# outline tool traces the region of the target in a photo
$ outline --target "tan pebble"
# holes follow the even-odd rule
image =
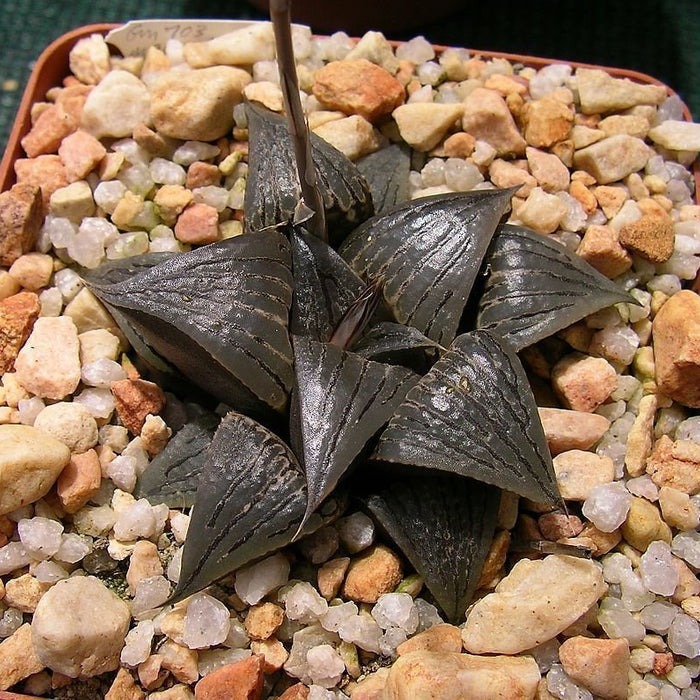
[[[462,129],[478,140],[485,141],[495,149],[498,155],[519,155],[524,153],[526,143],[515,123],[511,113],[504,99],[498,92],[481,87],[477,87],[469,93],[463,103],[464,109],[462,120]]]
[[[649,131],[649,138],[655,143],[666,149],[677,151],[686,151],[697,152],[700,148],[700,124],[678,120],[668,119],[659,124]]]
[[[99,490],[102,476],[100,462],[97,454],[93,448],[82,453],[72,455],[70,461],[60,474],[56,485],[58,498],[66,513],[75,513],[87,503]]]
[[[51,195],[49,209],[52,216],[67,218],[77,224],[81,222],[83,218],[92,216],[95,212],[96,206],[93,197],[92,191],[88,183],[83,180],[78,180],[64,187],[58,189]]]
[[[571,139],[566,139],[554,144],[550,149],[551,153],[560,159],[565,166],[571,170],[573,167],[573,159],[575,150]]]
[[[559,490],[564,500],[585,501],[593,488],[599,485],[612,482],[615,474],[614,465],[610,457],[576,449],[563,452],[554,457],[553,464]]]
[[[559,100],[548,96],[543,98],[526,103],[522,111],[521,118],[524,127],[523,134],[528,144],[537,148],[548,148],[559,142],[568,139],[574,120],[573,110]]]
[[[295,684],[286,689],[279,698],[279,700],[307,700],[310,691],[309,688],[302,683],[295,683]]]
[[[150,414],[146,416],[140,435],[143,447],[152,458],[158,455],[166,446],[172,434],[172,430],[167,425],[161,416],[155,416]]]
[[[63,138],[75,131],[79,124],[75,116],[58,104],[54,104],[44,109],[33,124],[30,130],[21,140],[22,147],[27,155],[32,158],[42,155],[56,153]]]
[[[504,188],[519,186],[516,194],[521,197],[527,197],[538,183],[525,167],[518,167],[511,162],[499,158],[493,160],[489,167],[489,178],[497,187]]]
[[[189,65],[198,68],[215,65],[250,65],[259,60],[270,60],[274,58],[274,44],[272,26],[268,23],[257,23],[232,31],[207,41],[199,42],[189,42],[185,44],[184,53],[185,58]]]
[[[446,653],[459,653],[462,648],[461,629],[454,625],[444,623],[435,625],[417,634],[404,642],[397,647],[397,654],[401,656],[414,651],[424,651]]]
[[[132,137],[140,147],[144,149],[154,156],[161,157],[169,157],[171,149],[169,145],[164,137],[144,124],[137,124],[132,131]]]
[[[15,608],[25,613],[33,613],[39,601],[44,593],[50,588],[50,584],[42,583],[32,575],[28,574],[24,574],[16,578],[8,580],[5,587],[5,595],[4,602],[10,607]]]
[[[688,598],[700,595],[700,581],[697,576],[689,567],[686,563],[677,557],[672,557],[672,561],[679,577],[679,582],[672,597],[672,601],[676,604],[680,604]]]
[[[586,147],[600,140],[605,136],[604,132],[599,129],[579,124],[575,124],[571,130],[571,136],[575,149],[578,150]]]
[[[142,580],[154,576],[158,576],[163,574],[163,567],[159,557],[157,545],[147,540],[139,540],[134,547],[129,562],[129,566],[126,575],[126,580],[128,584],[130,594],[134,596],[138,583]]]
[[[86,131],[79,129],[63,139],[58,149],[58,154],[64,166],[67,178],[71,182],[82,180],[101,163],[106,154],[106,149],[99,141]]]
[[[139,195],[128,190],[116,205],[112,214],[112,223],[117,226],[120,230],[129,230],[139,215],[143,213],[145,208],[145,200]]]
[[[74,678],[79,676],[90,677],[119,668],[119,658],[131,617],[128,605],[94,576],[80,576],[61,580],[50,588],[39,601],[32,622],[32,640],[44,665]]]
[[[672,536],[671,530],[666,523],[662,520],[660,512],[656,506],[643,498],[633,496],[627,517],[621,528],[621,532],[626,541],[638,550],[644,552],[652,541],[661,540],[670,544]]]
[[[31,624],[25,623],[0,643],[0,690],[6,690],[22,680],[44,669],[44,665],[39,659],[32,641]]]
[[[218,166],[211,163],[196,161],[189,166],[187,170],[186,185],[187,189],[194,189],[198,187],[211,186],[219,186],[221,179],[221,172]]]
[[[328,110],[319,110],[319,111],[311,113],[308,117],[309,128],[314,131],[319,127],[329,122],[336,120],[344,119],[346,116],[343,112]]]
[[[98,170],[98,174],[101,181],[111,180],[116,178],[126,159],[124,153],[110,152],[105,155],[100,164]]]
[[[430,103],[415,102],[399,106],[393,111],[392,115],[397,124],[402,138],[415,149],[421,151],[428,151],[437,145],[462,115],[462,104]]]
[[[224,666],[201,679],[195,687],[195,699],[200,700],[218,700],[224,697],[228,700],[252,700],[260,698],[264,679],[263,674],[264,657],[260,655],[255,655],[241,661]]]
[[[451,135],[445,139],[444,148],[446,157],[468,158],[472,153],[475,145],[476,139],[471,135],[462,131]]]
[[[695,619],[700,621],[700,597],[696,596],[691,596],[686,598],[681,602],[681,606],[684,612],[689,615]]]
[[[608,219],[612,219],[621,209],[628,196],[624,189],[618,186],[600,185],[593,190],[595,196],[603,212]]]
[[[357,602],[375,603],[381,594],[392,592],[402,579],[402,567],[400,559],[389,548],[382,545],[375,545],[351,560],[343,586],[343,596]]]
[[[70,450],[61,442],[35,427],[22,425],[0,425],[0,514],[6,514],[24,505],[35,502],[47,494],[70,458]]]
[[[601,415],[586,412],[563,409],[542,407],[537,409],[551,453],[555,455],[568,450],[577,449],[586,450],[593,446],[603,435],[610,426],[610,421]]]
[[[330,600],[336,596],[342,584],[350,562],[349,557],[341,557],[329,561],[323,564],[319,569],[317,575],[317,580],[319,591],[326,600]]]
[[[219,227],[218,214],[215,208],[203,203],[195,203],[188,206],[179,216],[174,228],[176,238],[184,243],[193,244],[205,244],[214,242],[220,239],[221,235]]]
[[[83,288],[64,309],[64,316],[73,320],[79,334],[89,330],[100,329],[107,329],[122,338],[121,332],[105,307],[89,289]]]
[[[251,607],[245,619],[245,628],[248,634],[252,639],[259,640],[265,640],[273,636],[277,631],[284,620],[284,610],[279,606],[271,602],[267,602]]]
[[[656,653],[654,657],[654,662],[652,670],[652,673],[657,676],[664,676],[674,669],[674,663],[673,654],[669,652],[662,652],[660,653]]]
[[[96,33],[80,39],[71,50],[69,56],[69,63],[71,71],[81,82],[92,85],[99,83],[106,75],[110,67],[110,54],[108,46],[103,36]]]
[[[372,673],[364,675],[362,679],[353,686],[347,688],[346,693],[349,692],[351,700],[383,700],[384,694],[384,689],[390,670],[389,668],[380,668]]]
[[[546,513],[540,516],[537,521],[540,531],[545,539],[552,541],[556,541],[565,538],[573,538],[580,534],[583,528],[583,524],[578,516],[572,515],[568,515],[558,512]]]
[[[40,253],[28,253],[18,258],[11,266],[9,270],[10,273],[22,287],[29,291],[37,291],[44,287],[48,286],[50,280],[53,273],[53,258],[48,255]]]
[[[700,509],[691,500],[688,494],[673,488],[663,485],[659,491],[659,503],[665,522],[672,527],[682,531],[696,529],[700,523]]]
[[[552,382],[554,390],[565,406],[573,410],[591,412],[608,399],[617,386],[617,375],[614,368],[605,359],[585,356],[578,353],[573,353],[566,356],[556,364],[552,371]]]
[[[680,221],[696,221],[700,220],[700,205],[694,205],[684,205],[680,208],[679,213],[679,217]]]
[[[195,695],[186,684],[176,684],[165,690],[153,692],[148,695],[149,700],[195,700]]]
[[[626,639],[590,639],[586,637],[578,636],[565,640],[559,649],[559,657],[566,673],[576,682],[582,685],[595,695],[608,700],[625,700],[627,696],[627,688],[630,653],[629,644]]]
[[[171,69],[171,63],[164,51],[155,46],[151,46],[147,49],[141,71],[141,76],[146,76],[153,77],[154,74]]]
[[[138,665],[138,676],[140,685],[147,690],[153,690],[161,686],[168,674],[168,670],[162,669],[162,657],[158,654],[151,654],[145,661]]]
[[[656,382],[663,393],[684,405],[694,408],[700,408],[700,296],[689,290],[682,290],[667,301],[656,314],[653,323],[653,342],[656,371]]]
[[[383,699],[388,700],[403,700],[407,698],[440,698],[446,700],[465,698],[472,700],[490,700],[494,698],[508,698],[512,700],[525,700],[533,698],[541,676],[533,657],[524,656],[520,657],[502,656],[485,657],[467,654],[416,651],[401,656],[391,668],[385,685]]]
[[[176,607],[166,614],[161,621],[161,631],[170,639],[180,644],[184,644],[184,640],[183,636],[184,630],[184,619],[187,608],[181,607]]]
[[[575,152],[573,163],[576,168],[585,170],[592,174],[600,184],[606,184],[620,180],[632,173],[642,170],[646,164],[651,154],[651,150],[642,139],[622,134],[607,137],[587,147]]]
[[[656,264],[662,263],[668,260],[673,252],[674,244],[673,222],[665,212],[663,216],[644,215],[636,221],[623,225],[619,231],[620,243],[630,251]]]
[[[99,359],[107,359],[115,361],[119,354],[120,341],[118,337],[106,329],[96,329],[79,334],[78,338],[80,345],[80,360],[82,365],[88,364]]]
[[[611,279],[623,273],[632,266],[632,257],[620,243],[618,235],[612,228],[606,225],[592,225],[588,226],[576,252],[581,257],[600,272]]]
[[[31,332],[34,324],[39,316],[41,306],[37,295],[31,292],[21,292],[0,300],[0,374],[4,374],[12,369],[18,354]]]
[[[289,652],[285,648],[283,644],[278,640],[273,638],[251,642],[251,649],[254,655],[260,655],[264,656],[263,671],[266,674],[274,673],[280,670],[289,656]]]
[[[552,193],[566,190],[569,186],[570,178],[569,170],[565,164],[555,155],[530,147],[526,147],[526,156],[530,171],[540,187],[547,192]]]
[[[638,413],[628,435],[625,454],[625,467],[629,475],[633,477],[639,476],[645,473],[647,459],[651,451],[653,440],[653,433],[654,421],[658,405],[658,398],[654,395],[646,395],[640,400]]]
[[[0,265],[9,267],[22,255],[29,252],[34,248],[43,220],[41,191],[38,184],[18,183],[0,194],[0,229],[3,233],[0,237]]]
[[[628,114],[626,115],[611,115],[601,120],[598,127],[606,136],[610,136],[618,134],[625,134],[642,139],[646,138],[650,125],[648,120],[641,116]]]
[[[109,689],[105,695],[105,700],[141,700],[146,697],[142,689],[140,688],[131,674],[126,668],[120,667]]]
[[[642,178],[638,173],[631,173],[624,181],[633,199],[640,200],[649,197],[649,191]]]
[[[512,93],[516,93],[524,96],[528,90],[526,81],[521,80],[514,76],[501,74],[493,74],[488,77],[484,83],[485,88],[496,90],[501,93],[504,97]]]
[[[139,379],[134,380],[126,379],[113,382],[110,388],[114,397],[117,412],[122,422],[132,434],[139,435],[149,414],[156,415],[165,407],[165,395],[160,387],[152,382]]]
[[[550,640],[582,616],[608,590],[599,567],[595,562],[560,555],[550,555],[541,560],[520,559],[494,591],[478,601],[469,612],[462,633],[464,648],[473,653],[516,654]]]
[[[333,146],[351,160],[356,160],[379,149],[380,145],[378,135],[371,123],[359,115],[351,115],[351,116],[328,121],[314,129],[314,133]]]
[[[149,122],[149,109],[151,102],[151,94],[146,86],[139,78],[124,70],[111,70],[89,94],[84,106],[81,119],[81,127],[97,139],[108,137],[120,138],[130,136],[137,125]]]
[[[35,418],[34,427],[45,432],[62,442],[75,454],[83,453],[96,445],[98,440],[98,429],[95,419],[84,405],[74,402],[60,402],[44,407]]]
[[[531,191],[523,205],[514,210],[514,214],[522,224],[539,233],[546,234],[555,232],[568,210],[566,204],[556,195],[546,193],[541,187],[535,187]]]
[[[157,205],[160,216],[166,224],[171,225],[175,223],[178,217],[192,201],[193,195],[191,191],[179,185],[163,185],[157,192],[154,198],[154,203]]]
[[[214,66],[190,71],[168,71],[159,75],[151,85],[150,116],[157,131],[164,136],[186,140],[212,141],[226,135],[233,127],[233,107],[241,101],[243,88],[251,81],[250,73],[240,68],[227,66]]]
[[[493,587],[493,582],[498,576],[502,570],[505,563],[511,539],[510,534],[507,530],[500,530],[495,535],[487,553],[482,570],[477,584],[477,588],[484,588]]]
[[[158,653],[162,658],[162,667],[170,671],[177,680],[183,683],[191,684],[196,682],[199,678],[198,665],[198,652],[178,643],[168,638],[158,649]]]
[[[622,110],[642,104],[659,105],[667,97],[665,88],[658,85],[641,84],[625,78],[616,78],[601,69],[578,68],[576,72],[577,87],[579,92],[582,111],[586,114],[602,114]]]
[[[48,211],[48,207],[51,194],[58,189],[68,184],[67,176],[63,164],[58,155],[39,155],[35,158],[15,160],[15,171],[18,184],[25,184],[40,188],[42,197],[42,206],[44,212]]]
[[[332,109],[336,109],[349,114],[358,114],[370,122],[374,122],[389,114],[403,102],[405,94],[403,85],[385,69],[363,58],[347,59],[340,61],[332,61],[316,72],[313,93],[318,100]]]
[[[247,100],[260,103],[270,110],[276,112],[282,112],[284,107],[284,102],[281,88],[278,84],[268,81],[252,82],[245,86],[243,93]]]
[[[622,541],[622,536],[619,529],[609,532],[604,532],[595,527],[592,523],[585,523],[581,534],[574,540],[580,540],[583,546],[587,546],[592,545],[594,555],[601,556],[613,550]]]
[[[0,301],[8,298],[18,293],[20,290],[19,284],[10,276],[8,271],[4,269],[0,269]]]

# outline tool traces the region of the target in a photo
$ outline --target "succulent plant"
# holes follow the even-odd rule
[[[169,376],[176,391],[193,384],[228,408],[222,421],[211,411],[182,428],[139,480],[138,494],[175,506],[194,505],[174,601],[192,594],[239,567],[280,548],[338,516],[350,497],[357,499],[414,566],[449,619],[460,620],[475,589],[494,531],[501,489],[556,506],[562,506],[545,437],[518,351],[613,303],[632,300],[615,285],[566,249],[529,230],[502,224],[513,191],[483,190],[407,200],[408,153],[395,145],[354,164],[324,141],[308,135],[299,107],[289,97],[295,90],[285,2],[272,2],[290,131],[282,118],[257,105],[249,104],[250,158],[244,235],[175,255],[152,255],[104,266],[86,276],[91,289],[109,307],[145,362]]]

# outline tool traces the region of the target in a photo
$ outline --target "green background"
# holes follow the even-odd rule
[[[419,20],[415,12],[398,13],[393,19],[377,20],[372,27],[383,31],[389,39],[406,39],[421,33],[434,43],[480,49],[512,52],[565,60],[581,61],[637,70],[658,78],[678,92],[688,105],[696,120],[700,120],[700,0],[667,0],[627,2],[613,0],[517,2],[507,0],[499,2],[463,2],[451,14],[438,20]],[[217,18],[263,18],[263,13],[245,0],[231,0],[227,3],[210,0],[0,0],[0,149],[4,147],[22,91],[34,61],[49,42],[72,28],[98,22],[120,22],[132,18],[208,17]],[[334,0],[318,0],[315,7],[332,12]],[[441,0],[426,0],[428,6],[437,7]],[[341,0],[346,7],[363,0]],[[379,8],[385,0],[370,0]],[[306,0],[313,10],[315,0]]]

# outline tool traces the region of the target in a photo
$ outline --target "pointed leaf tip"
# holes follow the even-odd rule
[[[483,190],[473,192],[444,194],[417,199],[400,205],[371,219],[354,231],[341,246],[340,254],[363,279],[384,278],[384,297],[399,323],[415,327],[429,338],[443,345],[448,345],[455,336],[467,300],[496,227],[510,204],[511,190]]]
[[[540,502],[560,503],[552,462],[533,397],[525,373],[515,352],[497,336],[485,331],[476,331],[458,336],[444,355],[406,396],[380,437],[374,456],[386,461],[454,472],[494,485]]]
[[[90,287],[99,298],[126,318],[146,344],[193,382],[222,401],[242,410],[260,413],[266,406],[281,411],[286,405],[293,378],[291,348],[287,327],[292,295],[291,256],[287,239],[276,231],[269,230],[224,240],[178,255],[128,278],[111,284],[91,283]]]
[[[456,624],[463,621],[465,611],[476,589],[495,529],[500,499],[500,489],[453,474],[434,472],[429,474],[404,478],[387,488],[364,499],[367,508],[390,538],[394,541],[424,580],[426,585],[450,621]]]
[[[479,305],[477,327],[495,332],[507,339],[516,350],[520,350],[557,332],[599,310],[619,302],[636,302],[631,296],[577,255],[570,252],[560,244],[524,227],[503,224],[497,231],[485,262],[489,273]]]
[[[308,502],[305,521],[336,485],[352,462],[360,453],[369,439],[385,424],[408,391],[418,380],[418,376],[404,368],[373,362],[329,344],[319,342],[307,337],[294,337],[296,383],[293,398],[295,409],[292,422],[292,444],[304,468],[308,485]]]

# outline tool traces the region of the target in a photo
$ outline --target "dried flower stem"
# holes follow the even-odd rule
[[[282,90],[286,107],[288,126],[293,143],[302,195],[305,205],[315,213],[310,222],[311,232],[326,242],[328,239],[323,201],[317,182],[316,171],[313,163],[310,134],[300,99],[291,32],[291,0],[270,0],[270,14],[274,30],[278,65]]]

